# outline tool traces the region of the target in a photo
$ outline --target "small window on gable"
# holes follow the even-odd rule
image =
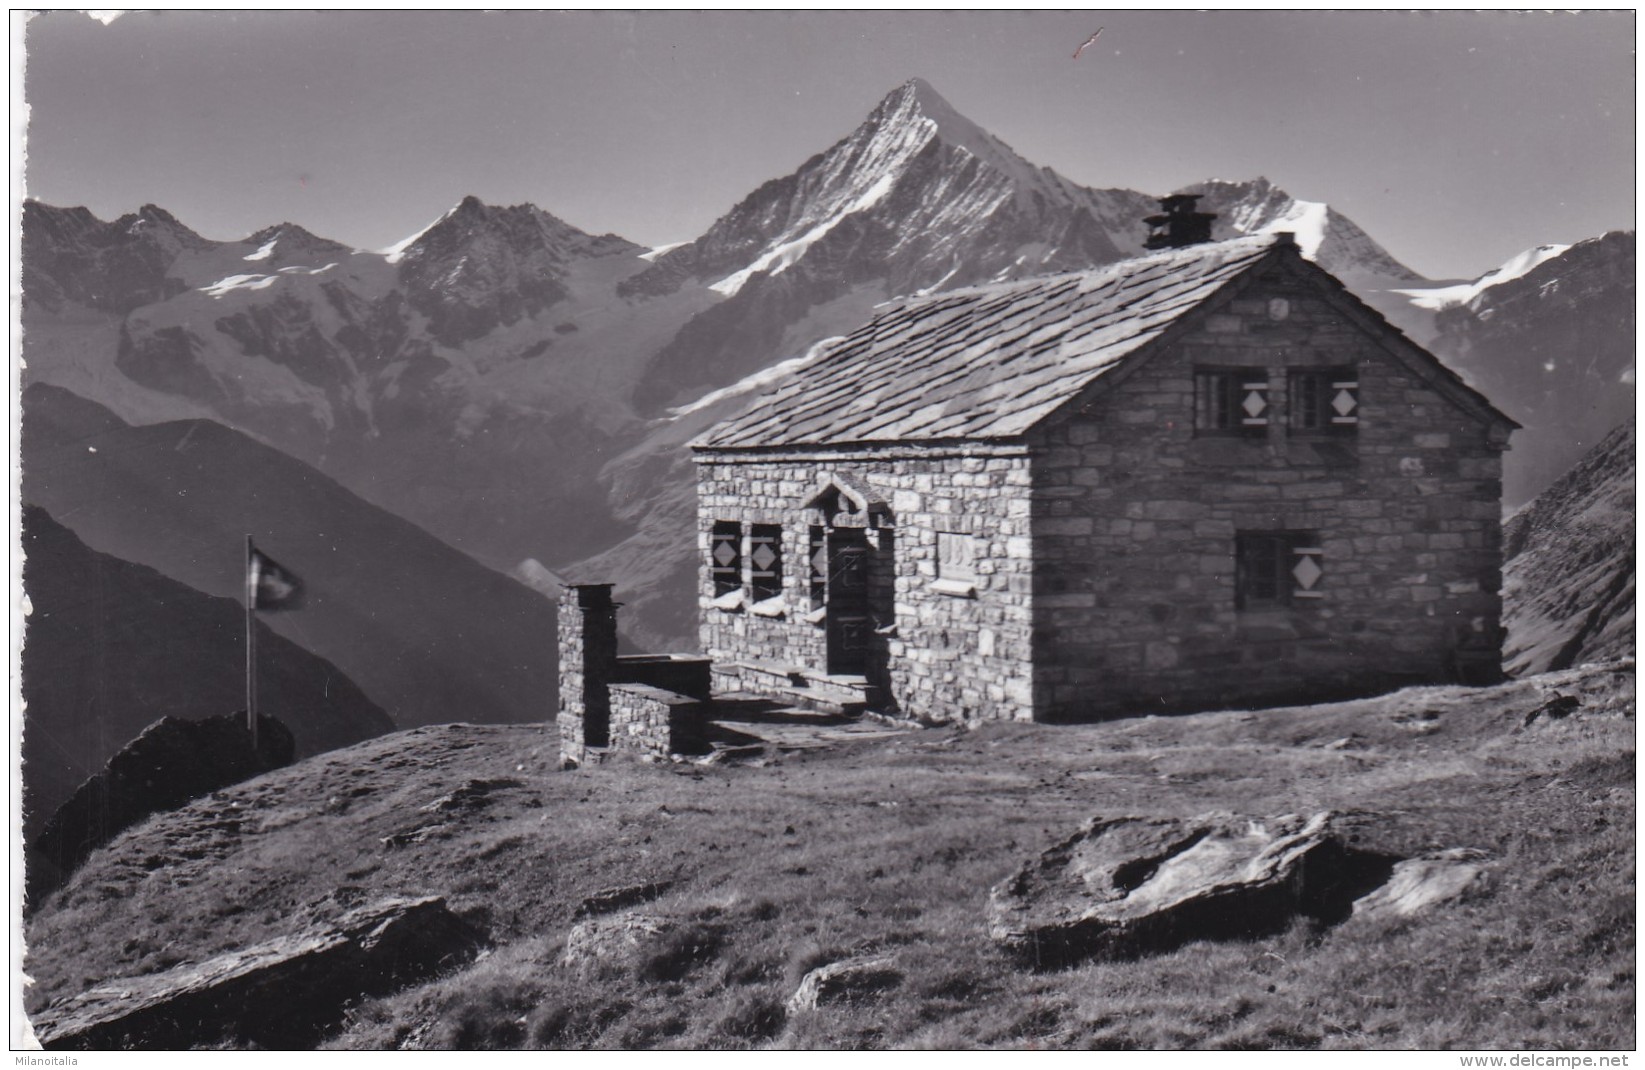
[[[1269,385],[1265,371],[1261,369],[1195,369],[1195,428],[1198,433],[1264,437],[1269,420]]]
[[[1314,532],[1244,532],[1236,534],[1236,608],[1243,610],[1285,607],[1296,601],[1322,598],[1321,584],[1325,573],[1323,551]]]
[[[1351,366],[1314,369],[1294,369],[1289,372],[1289,431],[1306,434],[1351,434],[1358,430],[1359,386],[1356,368]]]
[[[782,528],[778,525],[765,525],[757,524],[750,527],[749,554],[751,598],[756,602],[776,597],[782,593]]]
[[[740,523],[733,521],[715,521],[712,530],[709,556],[715,596],[720,596],[740,589],[742,585],[741,572],[742,555],[741,551],[742,531]]]

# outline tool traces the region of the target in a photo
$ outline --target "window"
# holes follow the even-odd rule
[[[1263,369],[1198,369],[1195,374],[1196,396],[1195,428],[1199,433],[1265,436],[1269,409],[1269,386],[1266,373]]]
[[[782,589],[782,566],[781,541],[782,528],[778,525],[757,525],[751,525],[749,549],[751,591],[752,600],[757,602],[780,596]]]
[[[1236,534],[1236,609],[1276,608],[1292,604],[1296,600],[1318,599],[1324,596],[1319,588],[1324,574],[1323,553],[1316,535],[1305,532],[1248,532]]]
[[[1353,433],[1358,429],[1359,386],[1356,369],[1352,366],[1320,369],[1295,369],[1289,372],[1289,430],[1305,434],[1334,434]]]
[[[715,521],[712,530],[710,552],[710,568],[716,597],[741,589],[741,524],[731,521]]]
[[[808,553],[810,598],[813,607],[820,607],[825,603],[828,568],[828,561],[824,529],[820,526],[810,526]]]

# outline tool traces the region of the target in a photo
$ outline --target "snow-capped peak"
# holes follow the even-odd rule
[[[277,233],[254,252],[242,258],[247,261],[259,261],[268,259],[272,254],[279,238]]]
[[[1032,167],[999,140],[960,114],[927,83],[916,77],[885,96],[862,125],[803,171],[791,214],[780,231],[764,242],[761,252],[739,268],[709,285],[721,295],[733,296],[757,273],[779,274],[801,259],[810,248],[851,215],[868,211],[892,193],[900,180],[912,170],[914,161],[935,141],[985,164],[982,171],[987,177],[963,196],[956,190],[949,191],[955,226],[986,217],[1012,196],[1028,199],[1033,189],[1067,185],[1053,173]]]
[[[430,230],[453,216],[469,201],[475,199],[471,196],[465,198],[436,219],[404,239],[378,251],[391,264],[398,264],[409,248]]]
[[[1358,227],[1324,202],[1297,199],[1262,176],[1248,181],[1208,180],[1178,192],[1197,193],[1203,198],[1200,209],[1218,214],[1213,233],[1254,234],[1292,232],[1302,255],[1342,278],[1375,278],[1379,280],[1421,282],[1423,278],[1393,258]]]
[[[1242,233],[1269,234],[1284,232],[1292,232],[1303,258],[1315,260],[1326,235],[1329,208],[1325,203],[1296,200],[1280,215],[1249,231],[1237,216],[1232,225]]]
[[[1471,282],[1432,289],[1402,289],[1393,291],[1410,298],[1413,305],[1424,309],[1435,311],[1468,303],[1491,287],[1519,278],[1546,261],[1564,254],[1572,246],[1567,244],[1545,244],[1522,252]]]

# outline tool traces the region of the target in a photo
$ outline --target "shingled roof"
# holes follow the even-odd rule
[[[1018,438],[1101,376],[1122,366],[1183,317],[1282,246],[1302,262],[1290,234],[1273,234],[1177,248],[1088,271],[1005,282],[890,301],[854,333],[818,347],[814,358],[787,376],[737,416],[713,428],[691,445],[706,450],[964,440],[996,440]],[[1417,347],[1316,265],[1309,267],[1400,342],[1407,358],[1417,354],[1452,396],[1510,429],[1518,426],[1431,355]]]
[[[717,426],[693,444],[704,449],[961,439],[999,439],[1019,436],[1098,377],[1116,367],[1289,238],[1269,235],[1174,249],[1083,272],[1019,280],[897,300],[881,306],[874,318],[850,335],[821,348],[815,359],[789,376],[739,416]]]

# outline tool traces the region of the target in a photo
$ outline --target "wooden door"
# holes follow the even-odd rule
[[[872,630],[872,624],[868,609],[868,575],[869,547],[864,529],[847,529],[830,530],[826,536],[828,567],[826,590],[827,624],[827,672],[836,675],[861,675],[865,673]]]

